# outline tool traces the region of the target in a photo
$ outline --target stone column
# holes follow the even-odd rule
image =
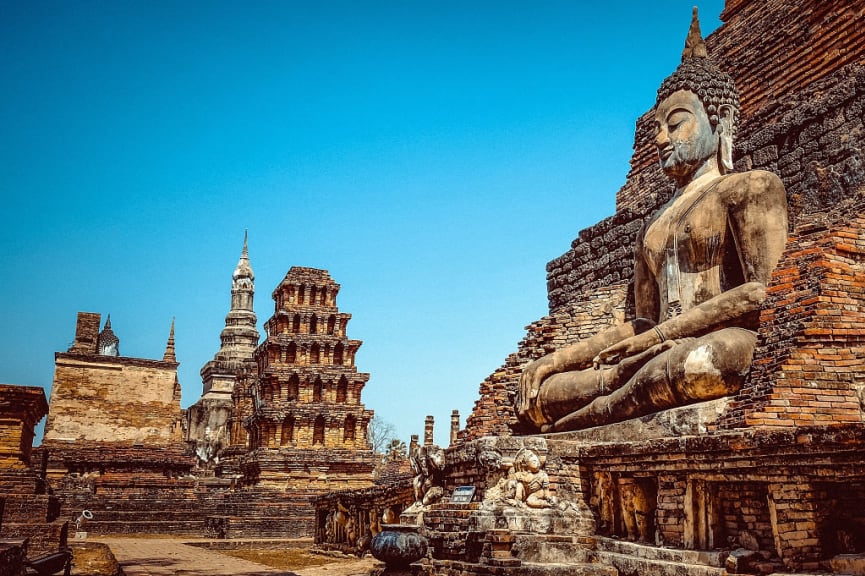
[[[431,415],[427,415],[425,420],[424,433],[424,445],[427,446],[432,445],[434,442],[433,434],[434,428],[434,417]]]
[[[458,410],[453,410],[451,416],[450,439],[450,444],[451,446],[455,444],[457,440],[460,422],[460,416]]]
[[[805,478],[791,476],[783,482],[771,483],[768,487],[769,496],[768,500],[770,520],[777,554],[789,570],[815,570],[823,552],[820,541],[817,520],[820,509],[820,496],[811,483]]]

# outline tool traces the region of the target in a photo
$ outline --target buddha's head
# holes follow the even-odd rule
[[[732,142],[737,123],[739,108],[738,94],[731,77],[720,70],[707,58],[705,45],[701,36],[695,8],[681,63],[673,74],[665,79],[658,91],[655,110],[656,144],[662,169],[680,185],[685,184],[706,166],[712,167],[716,165],[721,174],[732,170]]]

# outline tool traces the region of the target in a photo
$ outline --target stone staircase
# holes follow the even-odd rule
[[[246,488],[225,494],[222,501],[212,513],[206,517],[206,534],[211,537],[222,538],[290,538],[307,537],[314,532],[315,524],[314,508],[308,496],[259,488]]]
[[[597,537],[592,555],[598,562],[615,567],[620,576],[639,576],[651,574],[653,576],[680,576],[684,574],[691,576],[728,576],[724,567],[727,556],[727,552],[669,549],[611,538]]]
[[[140,479],[114,485],[109,482],[99,483],[92,489],[61,489],[56,492],[63,500],[64,514],[73,519],[85,509],[92,511],[93,519],[88,521],[83,529],[93,535],[149,534],[204,535],[206,515],[214,512],[224,493],[224,487],[207,485],[199,481],[183,479]]]

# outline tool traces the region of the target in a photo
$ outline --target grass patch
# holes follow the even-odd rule
[[[222,554],[255,562],[279,569],[293,570],[330,564],[347,563],[358,560],[349,558],[341,559],[314,554],[304,549],[246,549],[224,550],[213,550]]]

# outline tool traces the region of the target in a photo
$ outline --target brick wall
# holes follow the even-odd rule
[[[573,242],[570,250],[547,264],[547,281],[550,311],[556,311],[575,301],[585,299],[585,294],[599,288],[621,283],[625,284],[631,281],[633,270],[633,250],[637,235],[643,223],[643,216],[629,209],[625,209],[589,228],[582,230]],[[666,193],[664,199],[670,196]]]
[[[865,202],[843,204],[836,212],[849,215],[848,223],[826,227],[816,223],[791,236],[786,253],[773,275],[764,309],[761,314],[760,340],[748,380],[733,402],[723,426],[795,426],[839,424],[862,421],[860,395],[865,384],[865,241]],[[825,220],[840,220],[841,216],[829,214]]]
[[[178,363],[123,357],[100,356],[93,354],[57,353],[55,357],[55,370],[50,401],[50,410],[45,430],[45,442],[91,441],[139,443],[145,445],[162,446],[172,444],[181,439],[181,412],[176,373]]]

